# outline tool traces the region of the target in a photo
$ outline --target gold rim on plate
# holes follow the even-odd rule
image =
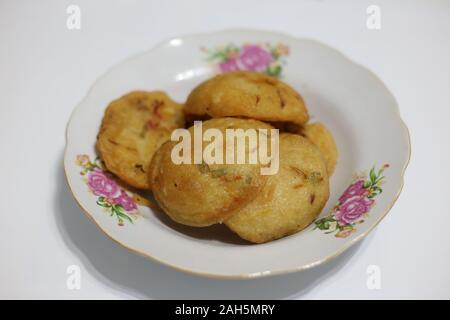
[[[355,244],[364,238],[380,223],[393,207],[400,195],[404,185],[404,176],[411,158],[411,142],[409,130],[402,118],[401,118],[399,106],[395,98],[387,87],[371,70],[349,58],[339,50],[313,39],[305,38],[299,38],[278,32],[267,31],[251,29],[227,29],[216,32],[191,34],[169,39],[161,42],[149,49],[141,53],[132,56],[120,62],[120,64],[124,63],[146,53],[150,50],[154,50],[175,39],[222,33],[227,32],[255,32],[276,35],[287,38],[289,38],[293,41],[305,40],[313,42],[338,53],[349,62],[364,70],[383,86],[386,91],[391,95],[395,103],[396,114],[402,125],[404,130],[406,140],[408,144],[408,157],[402,169],[400,186],[393,199],[377,220],[364,232],[342,246],[339,250],[328,256],[308,264],[297,267],[284,269],[262,271],[253,273],[235,274],[224,274],[195,271],[174,265],[164,260],[140,251],[136,250],[125,245],[117,240],[101,227],[88,211],[81,203],[74,192],[70,183],[66,166],[68,144],[68,128],[79,105],[88,97],[90,93],[99,81],[114,68],[117,64],[110,68],[92,84],[86,95],[72,112],[67,123],[65,133],[64,170],[67,184],[76,202],[85,214],[96,226],[96,227],[110,239],[131,252],[174,269],[188,274],[216,279],[237,279],[237,280],[258,278],[293,273],[307,270],[332,260],[340,255]]]

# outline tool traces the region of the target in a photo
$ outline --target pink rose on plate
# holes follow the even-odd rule
[[[349,224],[359,219],[363,215],[369,211],[375,200],[370,199],[365,196],[356,196],[347,199],[346,202],[340,205],[334,215],[336,219],[340,225],[344,225]]]
[[[103,196],[108,198],[112,198],[118,195],[120,190],[117,184],[108,176],[104,172],[100,170],[95,170],[88,173],[88,180],[87,184],[93,193],[98,196]]]
[[[125,191],[121,190],[121,192],[119,196],[113,199],[112,200],[113,203],[121,206],[127,211],[132,211],[136,209],[137,209],[137,207],[132,197],[129,196]]]
[[[221,72],[227,72],[240,70],[240,69],[237,63],[237,60],[233,58],[231,58],[226,61],[219,64],[219,65]]]
[[[368,194],[368,190],[364,188],[364,181],[362,180],[358,180],[349,186],[344,193],[339,199],[339,202],[342,204],[348,200],[348,199],[356,196],[360,196],[360,197]]]
[[[262,71],[266,69],[269,64],[273,61],[272,55],[267,51],[263,49],[256,45],[247,45],[242,48],[240,56],[240,61],[245,68],[245,69],[255,71]]]

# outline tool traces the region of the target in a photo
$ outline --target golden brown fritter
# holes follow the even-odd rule
[[[269,176],[265,186],[255,199],[240,210],[224,223],[242,238],[255,243],[261,243],[273,240],[298,232],[310,224],[318,215],[329,198],[329,182],[325,164],[318,148],[305,138],[297,134],[281,133],[280,138],[280,168],[278,174]]]
[[[213,118],[224,117],[245,117],[270,122],[288,122],[303,126],[308,120],[308,114],[303,99],[293,88],[281,81],[267,75],[259,73],[247,71],[236,71],[218,75],[204,82],[194,89],[189,96],[186,103],[186,114],[201,117],[206,115]]]
[[[266,175],[261,175],[260,170],[262,166],[260,163],[254,164],[208,164],[204,162],[197,164],[176,164],[171,160],[172,149],[179,143],[171,141],[162,145],[155,155],[150,166],[149,179],[155,198],[161,207],[173,220],[182,224],[193,226],[206,226],[221,222],[230,217],[234,212],[247,204],[261,191],[267,179]],[[203,132],[212,128],[220,130],[225,138],[225,129],[259,129],[272,129],[273,127],[265,123],[256,120],[232,118],[213,119],[203,122]],[[247,158],[251,149],[246,147],[245,152]],[[204,142],[202,151],[210,144]],[[193,136],[193,126],[189,130]],[[237,149],[236,147],[233,154],[236,155]],[[226,144],[224,140],[224,148]]]
[[[329,176],[333,174],[337,161],[338,156],[338,152],[336,144],[333,137],[331,133],[322,123],[316,122],[317,123],[308,124],[301,129],[300,133],[307,138],[317,146],[321,152],[324,158]]]
[[[141,189],[148,189],[148,166],[155,151],[159,148],[161,144],[170,139],[170,135],[173,129],[184,126],[184,116],[181,105],[171,100],[165,93],[157,91],[153,92],[136,91],[127,94],[120,98],[110,103],[105,112],[96,146],[105,164],[106,168],[131,186]]]

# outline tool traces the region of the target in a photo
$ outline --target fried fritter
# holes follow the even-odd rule
[[[193,226],[206,226],[221,222],[230,217],[234,212],[247,204],[261,191],[268,177],[260,173],[262,163],[252,164],[226,164],[208,163],[194,164],[192,160],[190,164],[175,164],[172,160],[172,149],[180,142],[170,141],[162,145],[155,155],[151,163],[149,178],[154,196],[161,207],[173,220],[182,224]],[[215,128],[219,130],[225,138],[225,129],[274,129],[270,125],[256,120],[232,118],[220,118],[206,121],[202,124],[204,133],[207,129]],[[247,158],[250,152],[256,152],[246,146],[245,151]],[[210,144],[203,142],[202,151]],[[189,129],[193,138],[194,127]],[[235,156],[238,151],[236,147],[234,151]],[[224,140],[224,149],[226,144]]]
[[[308,124],[301,129],[300,128],[300,133],[307,138],[317,146],[321,152],[324,158],[329,176],[333,174],[337,161],[338,156],[338,152],[336,144],[333,137],[331,133],[322,123],[316,122],[317,123]]]
[[[307,122],[309,117],[303,99],[293,88],[281,81],[272,77],[259,73],[247,71],[236,71],[218,75],[204,82],[194,89],[189,96],[186,103],[186,114],[200,117],[209,116],[213,118],[224,117],[245,117],[270,122],[290,122],[301,126]]]
[[[224,223],[242,238],[255,243],[262,243],[280,238],[302,230],[314,220],[323,208],[329,197],[329,182],[325,164],[318,148],[305,138],[297,134],[281,133],[280,138],[279,151],[280,157],[280,168],[278,174],[269,176],[266,185],[253,201],[241,209]]]
[[[165,93],[157,91],[152,92],[134,91],[110,103],[105,112],[98,137],[96,146],[105,164],[106,168],[131,186],[141,189],[148,189],[148,166],[154,153],[165,141],[169,140],[172,130],[184,126],[184,116],[181,105],[171,100]]]

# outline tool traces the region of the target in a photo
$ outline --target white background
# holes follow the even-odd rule
[[[450,298],[450,143],[450,1],[311,1],[246,1],[242,0],[212,1],[10,1],[0,0],[0,13],[0,298],[218,298],[294,298],[298,299],[337,298]],[[390,214],[368,238],[334,261],[303,273],[249,281],[218,281],[182,274],[132,254],[107,239],[79,210],[66,186],[62,165],[65,126],[71,112],[97,78],[112,66],[127,57],[150,48],[161,40],[189,33],[214,31],[232,27],[247,27],[286,32],[295,36],[315,38],[337,48],[354,60],[374,71],[386,84],[397,98],[403,118],[410,129],[412,144],[412,158],[407,171],[404,190]],[[379,5],[382,11],[381,30],[375,31],[366,29],[366,8],[371,4]],[[81,31],[69,31],[66,27],[66,8],[71,3],[81,7]],[[66,286],[66,267],[74,264],[81,267],[81,290],[68,290]],[[366,285],[368,265],[378,265],[381,271],[381,290],[369,290]],[[381,140],[367,143],[386,143]]]

